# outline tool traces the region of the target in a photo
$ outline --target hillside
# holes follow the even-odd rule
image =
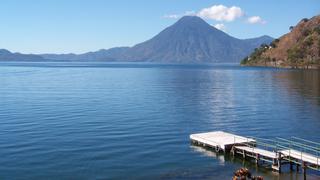
[[[26,54],[17,53],[13,53],[5,49],[0,49],[0,61],[44,61],[44,58],[40,56],[36,55]]]
[[[290,27],[291,31],[278,39],[275,39],[271,44],[267,45],[266,44],[255,50],[249,57],[245,59],[240,63],[244,65],[255,66],[270,66],[274,67],[297,68],[305,68],[320,69],[320,15],[314,17],[310,19],[304,19],[299,22],[295,27]]]
[[[64,60],[71,61],[112,61],[119,60],[123,59],[123,56],[129,48],[130,47],[118,47],[116,48],[106,49],[102,49],[98,51],[85,53],[83,54],[75,54],[71,53],[67,54],[42,54],[41,56],[46,59],[53,60],[59,60],[66,61]]]
[[[133,62],[137,61],[152,62],[175,63],[202,63],[225,62],[240,62],[240,60],[249,54],[262,43],[270,43],[273,39],[269,35],[251,39],[243,40],[235,38],[213,27],[200,18],[195,16],[185,16],[171,26],[167,28],[151,39],[129,48],[127,47],[115,48],[82,54],[77,55],[75,54],[45,54],[41,56],[47,59],[58,60],[81,61],[128,61]]]

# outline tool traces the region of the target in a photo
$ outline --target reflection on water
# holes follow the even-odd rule
[[[280,73],[275,73],[275,81],[277,81],[281,83],[286,83],[289,92],[294,94],[295,93],[299,93],[304,97],[312,102],[316,102],[319,106],[320,104],[320,71],[318,70],[297,70],[295,71],[286,72]]]
[[[294,170],[290,172],[289,165],[283,165],[282,168],[282,173],[280,174],[277,172],[273,172],[271,168],[271,164],[269,163],[264,162],[260,162],[259,166],[256,165],[253,159],[248,159],[244,160],[242,156],[239,155],[233,156],[230,154],[221,152],[217,153],[212,149],[211,148],[194,145],[192,145],[191,148],[194,152],[202,154],[205,156],[216,159],[218,161],[221,166],[228,166],[229,163],[236,164],[240,169],[240,167],[244,167],[248,168],[253,175],[263,175],[264,179],[283,180],[294,180],[303,179],[303,175],[300,169],[300,173]],[[316,180],[320,178],[317,174],[318,172],[308,169],[307,178],[308,179],[312,180]],[[235,172],[238,169],[234,169]],[[227,177],[223,179],[228,179]]]
[[[210,149],[206,148],[193,145],[190,147],[192,148],[194,152],[201,153],[209,157],[212,157],[218,160],[220,165],[225,165],[225,156],[223,154],[214,152],[213,149]]]
[[[189,135],[193,133],[220,130],[229,131],[239,135],[271,138],[296,136],[320,142],[319,131],[320,127],[319,80],[319,71],[309,71],[283,70],[268,68],[257,68],[222,65],[197,66],[189,65],[167,65],[87,63],[83,64],[50,63],[22,64],[0,64],[0,165],[0,178],[11,179],[13,174],[18,179],[129,179],[191,179],[230,179],[234,171],[245,164],[256,172],[271,179],[287,178],[299,179],[300,175],[295,173],[277,175],[264,168],[255,168],[254,163],[248,163],[236,158],[232,159],[227,155],[217,155],[189,145]]]

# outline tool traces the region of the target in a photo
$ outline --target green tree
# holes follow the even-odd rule
[[[320,34],[320,26],[318,26],[314,28],[314,30],[319,36]]]
[[[247,55],[241,62],[241,63],[239,64],[244,65],[248,63],[248,59],[249,59]]]
[[[289,29],[291,32],[294,28],[294,26],[290,26]]]
[[[295,66],[296,68],[299,64],[299,62],[303,61],[304,53],[303,54],[304,50],[301,48],[299,48],[295,47],[290,49],[287,51],[288,57],[289,62],[290,60],[291,65]]]
[[[310,46],[313,44],[313,40],[312,36],[310,36],[306,38],[304,42],[304,45],[309,47]]]

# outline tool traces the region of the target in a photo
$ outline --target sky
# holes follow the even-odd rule
[[[289,31],[289,27],[296,24],[303,18],[309,18],[320,14],[320,0],[270,0],[266,1],[250,0],[157,0],[1,0],[0,7],[0,47],[15,52],[40,54],[38,53],[81,53],[123,46],[131,46],[149,39],[157,34],[165,28],[173,24],[181,17],[185,15],[192,15],[202,17],[211,25],[224,31],[230,35],[241,39],[250,38],[267,35],[277,38]]]

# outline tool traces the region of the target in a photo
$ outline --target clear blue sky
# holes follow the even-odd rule
[[[300,20],[305,17],[309,18],[320,13],[320,0],[270,0],[266,1],[242,0],[161,0],[157,1],[147,0],[33,0],[1,0],[0,9],[0,48],[4,48],[14,52],[31,53],[67,53],[69,52],[78,53],[119,46],[131,46],[137,43],[147,40],[158,33],[166,27],[174,23],[178,19],[169,17],[179,17],[189,11],[193,11],[193,14],[198,14],[201,10],[217,5],[222,5],[228,8],[235,6],[241,9],[242,14],[230,21],[211,18],[205,20],[212,25],[220,24],[228,34],[238,38],[249,38],[264,35],[268,35],[276,37],[288,32],[289,26],[294,25]],[[248,18],[258,15],[260,19],[252,19],[256,23],[252,24],[248,22]],[[215,14],[214,17],[219,16]]]

